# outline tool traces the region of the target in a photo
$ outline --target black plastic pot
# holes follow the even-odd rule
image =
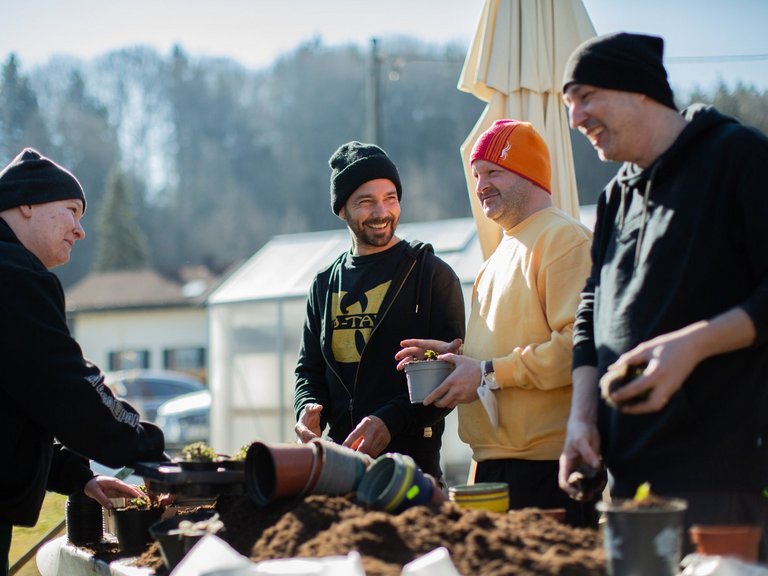
[[[163,508],[151,508],[149,509],[115,509],[109,511],[114,519],[116,536],[121,551],[130,554],[143,552],[153,540],[148,528],[160,520],[163,512]]]
[[[66,516],[67,538],[73,545],[82,545],[101,542],[103,535],[103,509],[99,503],[83,493],[79,492],[69,496],[66,503]]]
[[[180,522],[184,520],[197,522],[209,519],[216,513],[212,511],[202,511],[189,514],[176,516],[153,524],[149,529],[150,534],[158,543],[165,566],[171,572],[187,553],[205,533],[201,531],[181,534],[173,534],[172,532],[178,529]]]

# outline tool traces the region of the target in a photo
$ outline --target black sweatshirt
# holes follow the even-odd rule
[[[757,331],[756,342],[748,348],[710,358],[700,363],[663,410],[649,415],[625,415],[601,402],[598,419],[604,457],[616,480],[614,495],[630,497],[639,483],[649,481],[658,492],[690,490],[759,491],[768,485],[765,447],[768,424],[768,280],[768,189],[763,172],[768,166],[768,139],[759,131],[744,126],[709,107],[697,105],[683,111],[689,123],[670,148],[645,170],[626,163],[599,198],[593,249],[593,270],[583,293],[574,328],[574,366],[597,366],[599,376],[623,353],[652,338],[739,307],[749,315]]]
[[[405,373],[396,370],[395,353],[401,349],[400,341],[407,338],[427,338],[448,341],[465,336],[464,302],[459,280],[454,271],[444,262],[435,256],[430,245],[414,241],[405,250],[383,302],[377,323],[362,353],[355,382],[342,381],[342,372],[331,351],[333,279],[349,254],[345,252],[316,276],[309,293],[302,343],[296,370],[296,392],[294,405],[297,419],[306,403],[318,403],[324,406],[321,416],[321,427],[329,426],[329,438],[341,444],[363,417],[374,415],[382,419],[393,438],[384,452],[398,452],[412,456],[422,471],[440,477],[439,455],[445,415],[451,411],[409,402]],[[425,434],[424,428],[431,428],[431,436]]]
[[[100,370],[85,360],[79,346],[72,337],[66,324],[64,294],[58,278],[21,244],[6,223],[0,218],[0,344],[2,368],[0,372],[0,450],[5,459],[0,477],[0,521],[18,525],[30,526],[36,523],[46,488],[69,495],[81,489],[92,476],[87,457],[111,467],[130,465],[138,461],[164,461],[162,432],[152,424],[140,423],[136,412],[128,405],[117,400],[104,383]]]

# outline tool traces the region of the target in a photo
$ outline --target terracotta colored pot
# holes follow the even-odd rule
[[[689,529],[689,533],[698,553],[708,555],[732,556],[751,563],[757,563],[758,547],[762,531],[760,525],[737,525],[694,525]]]
[[[248,449],[245,462],[245,478],[247,491],[252,500],[260,506],[264,506],[276,499],[300,495],[309,491],[315,482],[321,464],[317,446],[313,443],[303,444],[268,444],[254,441]]]

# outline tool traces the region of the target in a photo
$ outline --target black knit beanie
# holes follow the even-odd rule
[[[83,203],[83,213],[85,212],[86,202],[84,191],[75,176],[65,169],[32,148],[26,148],[13,159],[0,173],[0,211],[23,205],[32,205],[67,199],[80,199]]]
[[[382,178],[391,180],[395,185],[399,201],[401,199],[402,189],[398,171],[395,165],[383,150],[376,145],[363,143],[356,141],[351,141],[339,147],[330,158],[329,165],[332,169],[330,180],[330,199],[333,212],[338,215],[341,209],[354,191],[363,184],[371,180]]]
[[[676,110],[673,93],[667,79],[667,73],[663,65],[664,40],[660,37],[623,32],[592,38],[579,46],[572,54],[566,64],[563,79],[563,94],[572,83],[585,84],[608,89],[645,94],[662,104]]]

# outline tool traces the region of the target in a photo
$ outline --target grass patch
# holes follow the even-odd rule
[[[9,557],[11,565],[30,549],[49,531],[59,524],[65,517],[66,496],[49,492],[45,497],[39,520],[35,527],[14,527]],[[39,574],[33,557],[16,576],[38,576]]]

